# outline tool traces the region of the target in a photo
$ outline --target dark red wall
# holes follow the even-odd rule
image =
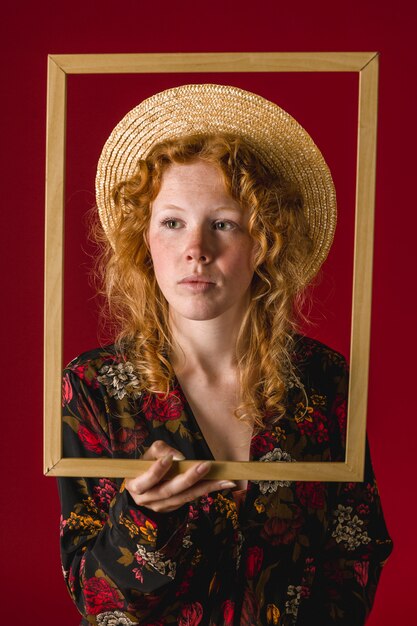
[[[97,308],[92,287],[88,280],[88,270],[93,264],[94,247],[89,243],[87,233],[91,208],[94,203],[94,178],[98,159],[104,143],[116,123],[131,109],[144,99],[157,92],[181,84],[206,82],[211,83],[231,84],[257,93],[277,103],[292,115],[311,133],[330,167],[337,191],[338,203],[338,222],[333,245],[312,291],[313,308],[307,313],[314,323],[305,330],[349,357],[351,320],[356,162],[359,81],[357,72],[339,73],[207,73],[103,75],[72,75],[68,76],[67,107],[67,146],[65,237],[64,363],[96,343]]]
[[[17,626],[28,624],[47,626],[74,626],[79,622],[61,578],[58,550],[59,507],[54,479],[42,476],[42,419],[43,227],[46,87],[46,58],[48,53],[235,51],[379,51],[381,56],[376,223],[368,426],[374,461],[388,523],[396,548],[383,574],[370,626],[415,625],[414,592],[416,535],[413,530],[417,506],[409,494],[415,472],[416,409],[412,392],[416,344],[415,235],[417,224],[414,198],[416,127],[416,64],[414,2],[402,0],[392,3],[364,0],[348,3],[302,0],[296,3],[265,0],[261,3],[214,0],[203,4],[189,1],[146,3],[141,0],[44,2],[4,2],[0,14],[2,72],[1,121],[2,224],[0,245],[2,289],[2,367],[3,423],[1,460],[3,484],[0,523],[2,621],[9,619]],[[77,273],[83,274],[83,263],[69,247],[67,263],[75,266],[66,307],[79,309],[87,330],[66,321],[66,358],[71,358],[90,341],[94,320],[85,287],[79,286],[79,299],[71,303],[77,292]],[[77,145],[76,132],[68,154],[84,165],[69,172],[69,207],[82,212],[93,203],[92,186],[95,142]],[[328,284],[330,325],[321,324],[323,339],[347,353],[346,313],[339,333],[336,320],[349,304],[350,291],[330,272]],[[310,90],[307,78],[302,108],[292,92],[287,100],[302,123],[315,125],[315,114],[303,122],[306,101],[314,113],[318,96],[333,119],[337,110],[352,106],[340,96],[347,84],[346,99],[352,92],[346,81],[336,93]],[[93,95],[75,76],[70,91],[72,110],[70,121],[83,123],[82,110],[88,112]],[[128,99],[119,106],[117,90],[103,90],[95,105],[98,120],[105,120],[106,111],[117,111],[116,121],[130,106]],[[350,156],[338,155],[330,150],[338,180],[352,177],[352,145],[345,144]],[[351,186],[347,185],[338,204],[351,206]],[[350,225],[349,219],[339,241],[348,241]],[[341,115],[340,132],[345,131],[345,118]],[[349,276],[349,262],[342,269]],[[132,107],[138,101],[132,92]]]

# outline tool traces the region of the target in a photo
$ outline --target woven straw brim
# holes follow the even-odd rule
[[[275,104],[255,94],[230,86],[207,84],[186,85],[161,92],[145,100],[126,115],[114,129],[104,147],[99,160],[96,179],[96,199],[101,222],[108,238],[112,241],[112,231],[117,221],[117,210],[113,202],[111,192],[116,184],[135,175],[139,159],[144,158],[156,143],[190,134],[229,133],[244,138],[257,156],[274,172],[284,179],[297,184],[303,196],[305,214],[310,226],[310,233],[314,243],[314,249],[307,266],[302,268],[307,283],[315,275],[327,256],[333,240],[337,217],[335,189],[329,169],[321,153],[309,135],[297,121]]]

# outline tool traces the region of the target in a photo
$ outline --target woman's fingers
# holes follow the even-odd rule
[[[141,460],[154,460],[162,458],[166,456],[171,453],[174,460],[185,460],[184,455],[176,449],[169,445],[165,442],[161,440],[158,440],[153,443],[143,455]]]
[[[160,500],[168,498],[190,487],[195,483],[202,479],[208,472],[211,466],[209,461],[204,462],[190,468],[185,472],[169,480],[162,482],[165,475],[169,470],[172,464],[174,454],[170,453],[163,457],[155,461],[149,469],[141,475],[133,479],[126,480],[125,485],[137,504],[143,504],[155,500]]]
[[[181,459],[181,453],[162,441],[156,441],[141,458],[146,459],[156,459],[150,468],[142,474],[132,479],[126,479],[125,486],[137,505],[145,506],[157,512],[166,512],[174,510],[195,499],[211,491],[235,487],[235,482],[214,480],[204,482],[204,477],[209,471],[211,467],[211,461],[198,462],[186,471],[169,480],[163,480],[172,465],[174,458]]]
[[[156,500],[163,500],[171,498],[189,489],[202,480],[211,468],[211,461],[205,461],[196,464],[183,473],[179,474],[171,479],[160,483],[142,493],[143,494],[140,498],[140,503],[144,504]]]
[[[174,448],[170,446],[161,440],[156,440],[142,456],[142,460],[155,460],[156,462],[144,473],[132,479],[125,479],[125,486],[134,499],[136,494],[142,493],[160,482],[169,469],[173,460],[184,460],[185,458],[183,454]]]
[[[173,457],[173,453],[171,452],[162,457],[157,459],[147,471],[140,475],[132,479],[126,479],[124,484],[136,502],[136,497],[151,489],[160,483],[172,465]]]
[[[154,487],[143,491],[135,495],[135,502],[139,505],[145,506],[156,511],[162,511],[173,510],[211,491],[227,488],[231,488],[236,486],[234,482],[221,480],[214,480],[208,481],[202,480],[211,467],[211,463],[206,461],[195,465],[182,474],[176,476],[170,480],[161,482]]]
[[[156,512],[170,512],[177,509],[186,504],[196,499],[213,491],[217,491],[221,489],[236,487],[235,483],[228,481],[220,481],[202,481],[196,484],[191,488],[176,495],[168,499],[151,501],[142,505]]]

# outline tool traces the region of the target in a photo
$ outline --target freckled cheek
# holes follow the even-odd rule
[[[165,244],[167,243],[157,238],[150,236],[149,239],[149,247],[153,265],[155,275],[159,283],[163,283],[165,277],[167,279],[173,268],[172,260],[172,256],[170,253],[170,246]]]
[[[259,245],[251,243],[242,248],[241,255],[240,254],[241,263],[244,267],[249,268],[252,272],[255,266],[255,262],[258,246]]]
[[[243,251],[241,253],[235,256],[227,265],[226,272],[230,277],[236,284],[243,284],[247,283],[250,284],[253,276],[254,270],[254,266],[250,254]]]

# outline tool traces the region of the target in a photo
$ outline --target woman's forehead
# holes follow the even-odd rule
[[[209,163],[200,162],[187,164],[173,164],[164,172],[161,182],[161,186],[152,204],[154,209],[158,211],[168,209],[186,210],[197,206],[210,208],[211,211],[222,210],[241,212],[241,208],[239,204],[230,194],[226,186],[221,172],[216,166]]]
[[[169,166],[162,176],[160,189],[157,197],[173,193],[178,194],[196,193],[196,192],[220,195],[232,199],[226,187],[224,178],[219,168],[212,164],[201,161],[197,161],[185,164],[173,164]]]

